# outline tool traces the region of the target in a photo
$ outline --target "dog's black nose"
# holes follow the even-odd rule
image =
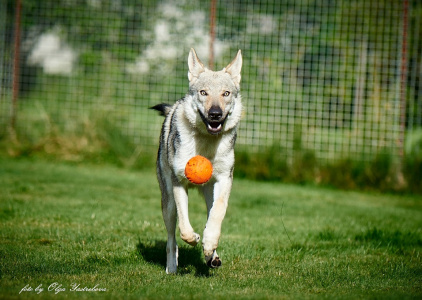
[[[208,113],[208,117],[210,120],[217,121],[221,119],[223,113],[220,107],[216,106],[212,106],[209,111]]]

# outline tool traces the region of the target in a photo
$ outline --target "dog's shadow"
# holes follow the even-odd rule
[[[209,268],[205,263],[202,257],[202,250],[200,246],[193,247],[186,245],[179,245],[178,268],[178,274],[182,275],[194,273],[198,277],[207,277],[211,276]],[[153,242],[149,242],[145,243],[140,240],[137,245],[137,251],[143,258],[146,262],[158,265],[165,270],[166,266],[166,242],[157,240]]]

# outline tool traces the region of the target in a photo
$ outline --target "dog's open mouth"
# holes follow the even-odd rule
[[[226,119],[226,117],[218,121],[213,120],[209,120],[199,111],[201,118],[205,125],[208,132],[213,135],[216,135],[222,131],[223,126]]]

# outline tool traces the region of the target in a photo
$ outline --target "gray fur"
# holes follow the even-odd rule
[[[201,237],[193,230],[188,217],[188,199],[187,192],[189,188],[195,186],[185,178],[184,169],[189,159],[197,155],[201,155],[209,159],[213,165],[213,176],[207,183],[197,186],[204,197],[207,205],[208,217],[203,236],[203,247],[206,263],[211,267],[219,267],[221,263],[216,251],[221,232],[221,224],[225,215],[233,179],[234,157],[234,146],[237,134],[237,125],[240,120],[242,112],[242,106],[240,92],[240,73],[242,62],[240,50],[234,60],[223,70],[215,72],[206,68],[196,55],[195,51],[191,49],[188,59],[189,70],[188,74],[189,82],[189,90],[185,97],[177,101],[174,105],[162,104],[157,105],[151,108],[159,111],[165,118],[161,131],[157,162],[157,175],[162,195],[162,212],[168,235],[167,248],[167,273],[176,273],[178,253],[175,235],[176,223],[178,217],[181,238],[191,245],[196,245]]]

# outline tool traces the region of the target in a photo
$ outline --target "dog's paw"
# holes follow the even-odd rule
[[[194,233],[188,236],[184,235],[181,235],[182,240],[186,242],[187,243],[192,246],[196,246],[199,243],[200,239],[200,235],[194,232],[192,232]]]
[[[166,273],[169,274],[174,274],[177,272],[178,260],[178,249],[177,245],[169,245],[171,246],[167,246],[167,254]]]
[[[222,264],[222,262],[219,257],[216,251],[217,250],[215,250],[210,253],[208,251],[204,251],[205,259],[207,266],[211,268],[217,268],[221,266]],[[207,255],[208,254],[210,255]]]
[[[190,245],[195,246],[199,243],[200,239],[200,235],[196,233],[194,233],[194,237],[193,241],[189,243]]]
[[[213,268],[217,268],[221,266],[222,265],[222,261],[220,260],[218,256],[214,257],[213,257],[207,261],[207,263],[208,267]]]
[[[177,266],[167,266],[166,269],[166,274],[176,274],[177,272]]]

